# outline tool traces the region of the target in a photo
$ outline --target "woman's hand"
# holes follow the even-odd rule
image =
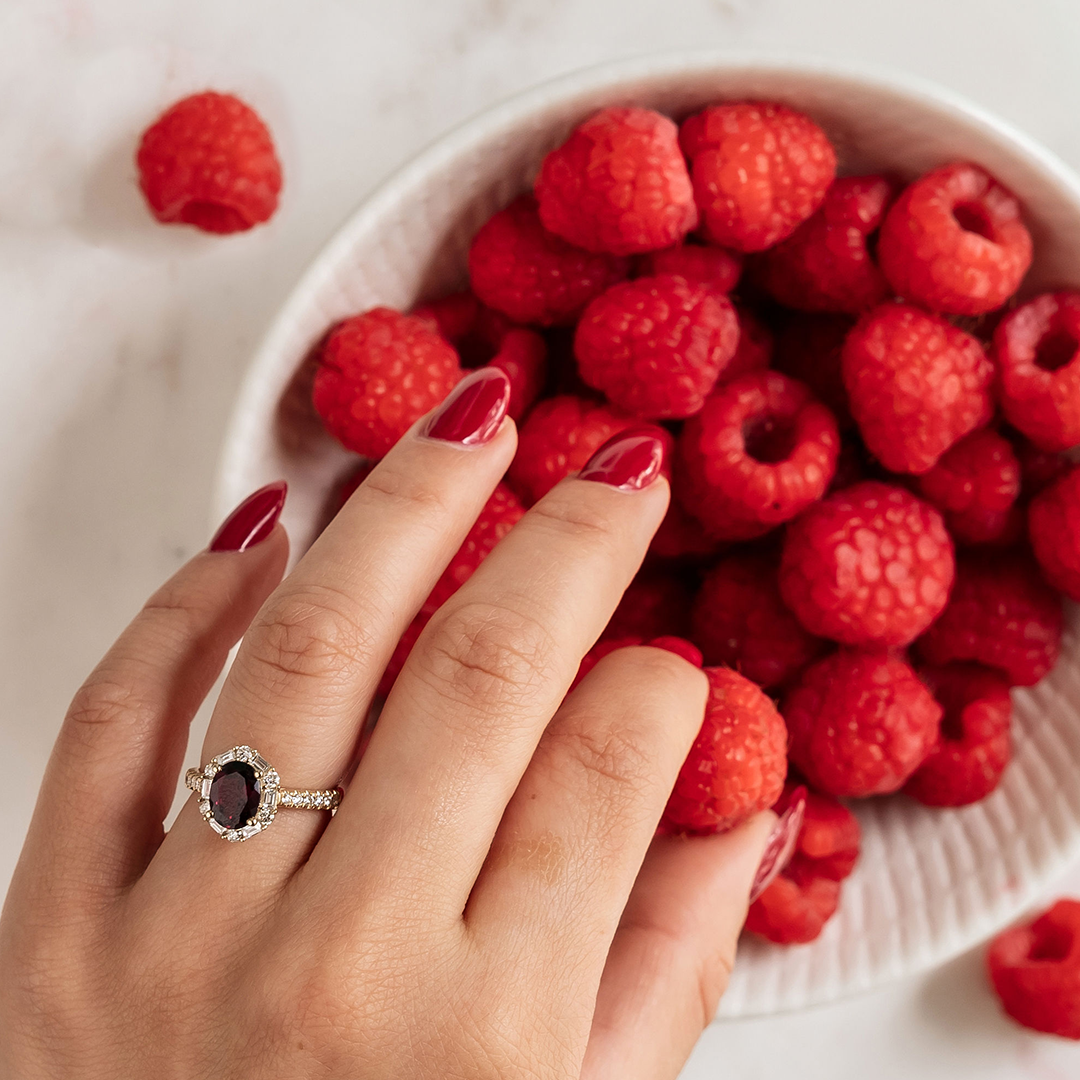
[[[623,649],[603,659],[568,697],[567,688],[639,565],[669,500],[656,428],[625,433],[535,506],[424,629],[356,766],[361,725],[392,650],[510,462],[516,442],[502,373],[477,372],[388,454],[284,582],[287,540],[276,520],[285,490],[274,488],[240,508],[213,543],[156,593],[77,694],[58,738],[0,927],[0,1058],[18,1078],[133,1077],[347,1077],[357,1080],[657,1079],[676,1075],[723,992],[752,881],[773,818],[765,813],[730,835],[691,839],[653,836],[673,781],[701,722],[707,686],[703,674],[673,654],[650,648]],[[281,811],[266,830],[243,844],[221,842],[190,798],[167,836],[163,832],[192,718],[240,635],[245,637],[214,711],[201,761],[243,743],[258,749],[291,788],[327,788],[356,767],[338,813]]]

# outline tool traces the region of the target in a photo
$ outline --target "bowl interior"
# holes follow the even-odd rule
[[[310,352],[333,322],[377,304],[406,307],[462,285],[468,242],[485,218],[529,186],[541,159],[583,116],[604,105],[638,103],[678,118],[718,99],[761,98],[782,101],[806,112],[824,127],[837,149],[843,172],[887,170],[907,179],[948,160],[969,159],[983,164],[1022,199],[1035,241],[1036,259],[1024,290],[1080,283],[1080,184],[1054,156],[999,121],[934,87],[868,72],[785,60],[739,60],[698,53],[625,62],[569,76],[513,99],[450,133],[386,183],[327,244],[283,308],[250,368],[228,432],[214,509],[220,517],[257,485],[285,476],[291,488],[284,519],[298,553],[304,551],[321,522],[328,492],[349,459],[314,423],[307,401]],[[969,947],[1020,912],[1080,848],[1080,674],[1075,613],[1070,610],[1064,658],[1052,675],[1032,690],[1016,692],[1016,756],[1000,789],[983,803],[960,810],[930,811],[900,797],[867,801],[857,807],[864,830],[864,854],[855,875],[845,884],[841,911],[812,945],[784,949],[747,939],[720,1015],[762,1014],[831,1000],[934,965]]]

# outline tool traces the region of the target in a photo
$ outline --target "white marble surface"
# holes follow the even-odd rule
[[[301,268],[343,217],[382,176],[450,125],[519,88],[591,62],[668,47],[793,50],[879,62],[946,83],[1016,123],[1079,168],[1080,8],[1071,0],[907,0],[905,4],[843,0],[357,0],[3,0],[0,12],[0,506],[0,756],[5,764],[0,841],[0,883],[10,875],[55,728],[71,692],[148,591],[207,538],[210,489],[225,419],[247,357]],[[1080,1074],[1080,1047],[1029,1035],[999,1018],[974,954],[924,978],[822,1010],[711,1027],[683,1078],[903,1080],[1060,1080]],[[205,86],[237,90],[266,115],[284,156],[287,184],[282,209],[270,227],[223,241],[152,224],[134,189],[131,153],[138,133],[163,105]],[[1055,889],[1080,894],[1080,867]]]

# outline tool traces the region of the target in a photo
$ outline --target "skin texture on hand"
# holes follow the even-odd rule
[[[726,986],[750,885],[774,817],[765,813],[725,837],[653,837],[668,794],[701,720],[707,685],[702,673],[675,654],[642,646],[609,654],[568,696],[567,687],[639,565],[669,502],[660,467],[664,439],[634,430],[625,446],[608,446],[593,479],[567,478],[536,505],[426,625],[359,757],[361,725],[394,647],[514,456],[516,436],[502,389],[488,381],[454,393],[445,412],[418,422],[364,482],[290,576],[282,580],[288,543],[267,495],[212,548],[197,556],[155,594],[76,695],[58,739],[0,924],[0,1057],[18,1078],[236,1077],[347,1077],[351,1080],[662,1080],[676,1076]],[[260,751],[290,788],[325,788],[352,774],[339,813],[281,811],[268,829],[242,844],[224,843],[205,823],[191,797],[167,836],[164,829],[193,716],[241,634],[244,639],[217,703],[200,760],[245,743]]]

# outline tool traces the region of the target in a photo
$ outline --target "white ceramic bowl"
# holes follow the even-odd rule
[[[312,536],[328,487],[346,459],[328,438],[297,424],[295,374],[312,346],[335,320],[381,303],[404,308],[463,284],[466,247],[477,228],[493,211],[527,188],[542,157],[591,111],[610,104],[639,104],[678,116],[715,101],[750,97],[780,100],[807,112],[828,131],[846,171],[886,169],[909,178],[947,160],[966,158],[983,164],[1022,199],[1034,235],[1036,258],[1027,287],[1080,283],[1080,181],[1050,153],[1002,122],[940,88],[878,72],[804,60],[680,53],[611,64],[555,80],[498,106],[446,135],[385,183],[331,238],[285,304],[251,365],[233,416],[221,464],[215,509],[217,519],[255,487],[274,478],[287,477],[291,488],[284,519],[298,551]],[[866,801],[857,807],[864,832],[863,857],[844,888],[841,909],[816,943],[791,949],[745,940],[720,1016],[763,1014],[827,1001],[932,967],[978,942],[1022,911],[1080,850],[1080,663],[1075,612],[1070,612],[1064,660],[1036,689],[1016,693],[1016,754],[999,791],[979,805],[955,811],[930,811],[902,797]]]

